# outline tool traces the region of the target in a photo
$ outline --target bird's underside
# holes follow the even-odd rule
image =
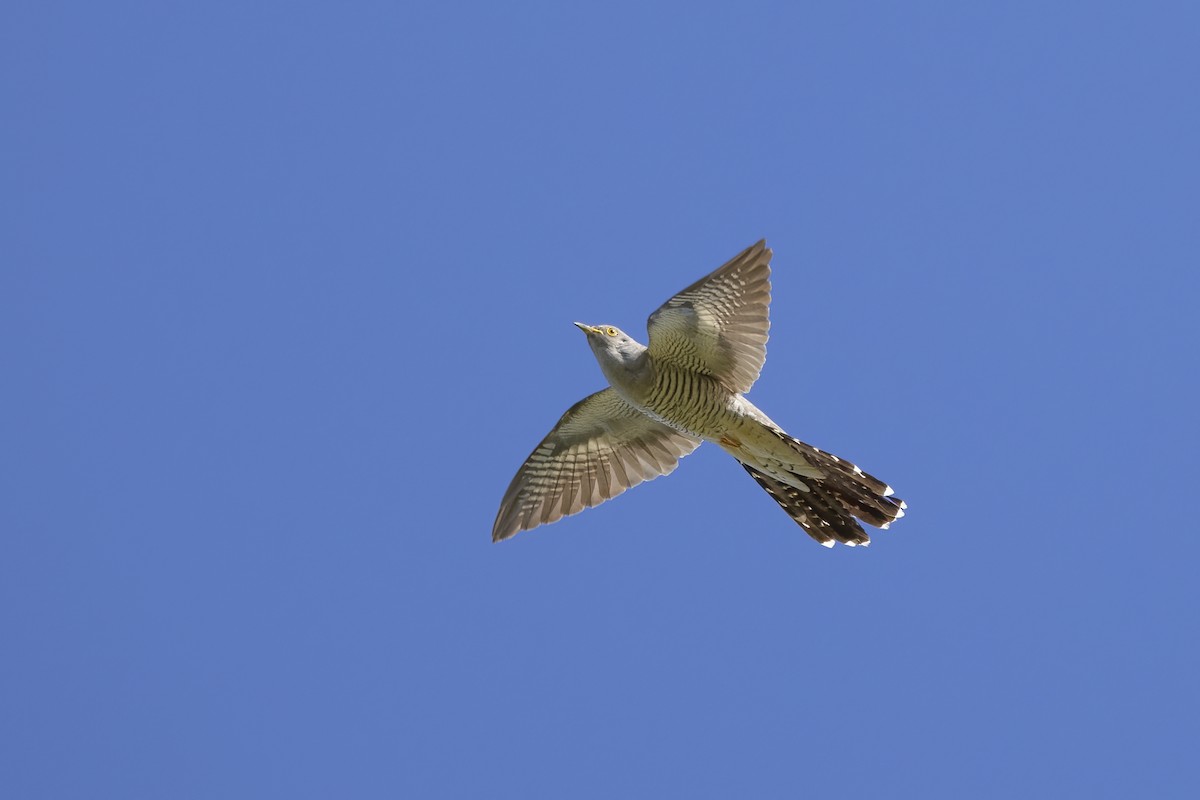
[[[634,485],[669,473],[704,440],[713,441],[736,458],[760,486],[815,540],[829,547],[838,541],[851,546],[869,544],[869,537],[858,520],[883,529],[903,515],[905,506],[886,484],[844,460],[792,438],[741,395],[755,382],[764,362],[768,327],[770,250],[761,241],[672,298],[649,317],[649,347],[642,346],[616,328],[577,324],[586,334],[610,386],[571,407],[520,468],[504,496],[493,529],[493,540],[501,540],[611,499]]]

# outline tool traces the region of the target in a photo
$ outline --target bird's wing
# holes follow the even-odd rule
[[[652,358],[714,376],[733,392],[747,392],[758,377],[765,361],[769,325],[770,279],[769,263],[773,252],[759,241],[710,274],[672,297],[651,315],[648,321],[649,351]]]
[[[672,472],[681,457],[689,455],[701,442],[653,420],[628,404],[610,388],[588,396],[570,408],[519,469],[502,500],[493,529],[493,540],[498,541],[599,504],[642,482]]]

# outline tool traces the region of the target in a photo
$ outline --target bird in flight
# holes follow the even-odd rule
[[[852,546],[869,544],[870,538],[855,518],[881,529],[904,515],[905,503],[892,495],[891,487],[845,460],[793,438],[744,396],[758,377],[765,361],[769,322],[771,250],[761,240],[707,276],[670,298],[648,318],[648,347],[612,325],[574,324],[582,330],[610,386],[572,405],[521,466],[502,499],[491,536],[495,542],[599,504],[640,483],[674,471],[679,460],[707,440],[732,455],[767,493],[817,542],[831,548],[836,541]]]

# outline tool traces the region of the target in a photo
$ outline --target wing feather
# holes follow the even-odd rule
[[[599,504],[646,480],[670,473],[676,468],[679,459],[693,451],[701,442],[651,419],[625,402],[610,388],[591,395],[570,408],[519,469],[503,498],[494,524],[493,540],[497,541]]]
[[[770,281],[770,260],[773,252],[761,240],[707,276],[673,296],[651,315],[648,321],[650,355],[655,359],[669,362],[716,377],[732,391],[747,392],[758,377],[765,361],[769,326]]]

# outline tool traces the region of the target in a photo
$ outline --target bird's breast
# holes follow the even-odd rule
[[[658,370],[653,384],[637,404],[648,415],[676,429],[700,438],[715,440],[726,434],[739,416],[736,412],[736,396],[712,377],[697,372],[675,369]]]

